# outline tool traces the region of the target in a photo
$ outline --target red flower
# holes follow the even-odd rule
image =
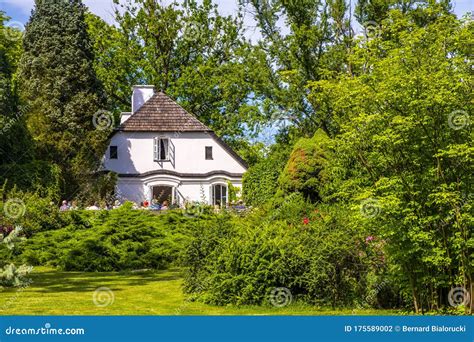
[[[305,225],[309,224],[310,221],[306,216],[303,220],[303,224]]]

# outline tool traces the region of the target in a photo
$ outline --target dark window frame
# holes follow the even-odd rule
[[[213,160],[213,147],[211,146],[205,146],[205,160]]]
[[[229,201],[228,186],[225,184],[217,183],[219,184],[215,184],[211,185],[211,201],[212,205],[218,205],[222,208],[227,206]]]
[[[170,158],[171,150],[170,152],[171,139],[168,137],[155,137],[154,140],[153,152],[154,156],[154,161],[157,162],[165,162],[170,161],[171,156]]]
[[[109,151],[109,158],[112,159],[118,159],[118,146],[115,145],[111,145]]]

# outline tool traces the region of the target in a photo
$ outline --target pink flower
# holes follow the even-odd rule
[[[374,240],[374,237],[372,236],[368,236],[365,240],[366,244],[367,243]]]

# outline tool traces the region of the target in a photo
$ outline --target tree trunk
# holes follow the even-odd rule
[[[415,312],[415,313],[419,313],[419,303],[416,290],[415,281],[412,275],[409,276],[410,280],[410,284],[412,292],[413,301]]]

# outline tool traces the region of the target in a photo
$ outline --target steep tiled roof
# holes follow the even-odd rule
[[[123,131],[170,131],[174,132],[179,131],[185,132],[194,131],[206,131],[210,132],[211,130],[180,106],[164,93],[158,92],[150,99],[136,112],[125,122],[119,126],[118,130]]]

